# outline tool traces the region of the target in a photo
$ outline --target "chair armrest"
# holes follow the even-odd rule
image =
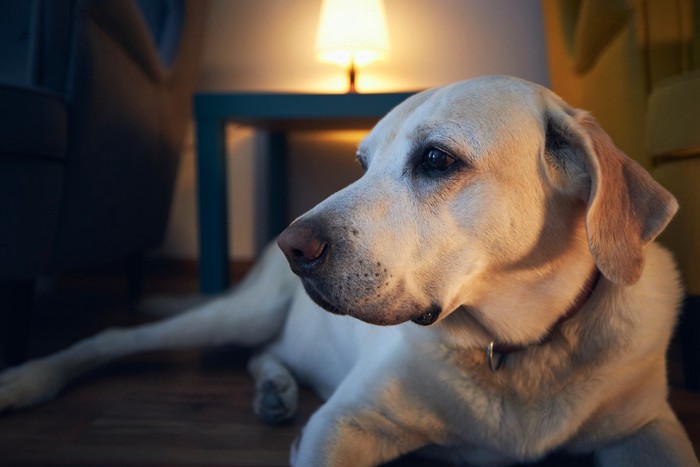
[[[700,69],[663,80],[653,89],[648,102],[647,131],[647,146],[650,154],[657,163],[673,159],[694,156],[700,156]]]
[[[86,7],[85,14],[129,55],[151,79],[157,82],[165,80],[168,75],[168,70],[161,61],[157,51],[157,47],[145,21],[136,3],[132,1],[113,1],[107,2],[99,0],[91,0]]]

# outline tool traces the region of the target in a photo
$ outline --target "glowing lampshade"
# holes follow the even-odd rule
[[[386,24],[386,19],[382,0],[323,0],[316,40],[316,58],[321,61],[337,64],[349,69],[350,83],[350,92],[354,92],[355,67],[363,67],[377,60],[385,60],[388,56],[390,47]]]

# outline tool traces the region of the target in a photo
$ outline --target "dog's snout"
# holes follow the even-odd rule
[[[295,223],[288,227],[278,238],[277,242],[287,259],[293,272],[301,276],[306,276],[310,275],[320,267],[325,261],[328,255],[329,243],[319,231],[319,229],[299,223]]]

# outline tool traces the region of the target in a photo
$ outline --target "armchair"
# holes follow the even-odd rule
[[[158,245],[163,239],[189,109],[203,27],[204,2],[196,0],[38,0],[23,2],[0,0],[0,187],[0,297],[6,306],[0,315],[5,319],[2,338],[8,362],[15,363],[22,358],[21,343],[26,332],[26,317],[29,312],[34,282],[39,275],[85,268],[114,261]]]
[[[687,295],[679,328],[684,358],[686,386],[700,391],[700,183],[700,34],[700,0],[543,0],[550,71],[553,89],[573,105],[590,110],[612,137],[618,146],[651,171],[653,176],[677,196],[681,209],[660,240],[674,252],[683,276]]]

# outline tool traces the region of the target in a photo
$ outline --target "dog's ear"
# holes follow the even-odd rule
[[[644,247],[658,236],[670,221],[678,208],[677,202],[671,194],[652,178],[646,170],[616,147],[609,136],[588,113],[568,108],[563,102],[551,100],[545,115],[545,167],[549,180],[560,191],[579,196],[587,203],[586,224],[589,247],[598,267],[605,277],[617,284],[628,285],[635,283],[641,275],[644,265]]]

